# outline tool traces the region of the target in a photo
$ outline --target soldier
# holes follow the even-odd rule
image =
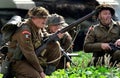
[[[59,45],[57,42],[53,41],[52,40],[49,44],[48,42],[47,48],[42,51],[38,57],[37,57],[35,53],[35,49],[37,49],[43,42],[44,32],[41,30],[43,29],[47,18],[49,14],[48,10],[42,7],[34,7],[28,11],[28,16],[29,18],[24,21],[20,26],[20,27],[15,33],[12,37],[10,42],[9,44],[7,58],[9,60],[13,63],[11,63],[12,70],[10,71],[14,72],[16,78],[45,78],[46,74],[49,75],[54,71],[55,71],[56,67],[59,62],[60,56],[61,55]]]
[[[49,33],[54,33],[58,31],[64,27],[68,26],[67,22],[66,24],[64,19],[63,16],[57,14],[53,14],[49,17],[48,18],[46,24],[48,27],[47,29]],[[62,50],[63,48],[65,52],[71,53],[72,51],[72,38],[69,34],[68,32],[64,32],[66,33],[62,33],[64,34],[60,36],[62,38],[58,41],[60,42],[60,46],[62,47]],[[63,62],[65,61],[64,58],[66,57],[63,56],[60,61],[60,62],[57,67],[57,69],[63,69],[65,67],[70,67],[70,63],[67,59],[66,63]]]
[[[104,61],[109,61],[110,63],[108,64],[115,65],[119,62],[120,62],[120,50],[114,50],[113,52],[113,49],[111,45],[108,44],[111,43],[116,46],[120,46],[120,25],[118,24],[119,23],[112,20],[112,16],[114,16],[115,12],[114,8],[111,5],[107,4],[102,4],[100,5],[97,7],[96,6],[96,10],[98,10],[98,13],[97,11],[96,16],[99,22],[98,24],[90,27],[88,32],[87,33],[84,44],[84,51],[88,53],[91,52],[93,53],[93,59],[90,64],[94,65],[95,67],[98,64],[103,65],[107,63]],[[110,58],[109,59],[109,60],[106,59]],[[109,57],[107,58],[104,57]]]

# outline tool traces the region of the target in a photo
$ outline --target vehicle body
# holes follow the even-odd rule
[[[10,20],[11,17],[15,15],[19,15],[24,18],[28,10],[29,9],[34,6],[35,6],[35,3],[33,1],[29,0],[0,0],[0,28],[9,20]]]

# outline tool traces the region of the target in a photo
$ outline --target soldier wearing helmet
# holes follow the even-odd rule
[[[28,11],[28,16],[32,18],[37,17],[41,18],[45,18],[48,17],[49,13],[48,10],[44,9],[46,8],[40,7],[35,7],[31,9]]]
[[[97,5],[96,9],[98,12],[96,14],[97,18],[99,14],[102,10],[109,10],[110,11],[112,16],[115,14],[115,10],[114,9],[111,5],[107,4],[102,4],[98,6]]]
[[[106,60],[109,61],[109,65],[118,65],[116,64],[120,62],[120,50],[113,50],[113,49],[110,44],[112,43],[112,44],[116,46],[120,46],[120,26],[117,22],[112,19],[112,17],[115,13],[115,11],[110,5],[106,4],[102,4],[100,5],[95,9],[99,12],[96,15],[99,22],[99,23],[90,27],[87,33],[84,44],[84,51],[88,53],[91,52],[93,53],[93,60],[88,64],[93,65],[95,66],[99,64],[99,65],[103,65],[106,64]],[[109,59],[109,60],[106,58],[104,57],[108,57]]]
[[[13,71],[16,78],[45,78],[46,74],[49,75],[54,71],[56,67],[59,62],[60,57],[61,55],[60,48],[58,42],[52,42],[48,43],[47,47],[38,55],[35,54],[35,49],[37,49],[43,42],[44,37],[44,32],[42,31],[44,28],[46,20],[49,15],[49,14],[48,10],[43,7],[34,7],[28,11],[28,18],[20,24],[20,28],[15,32],[11,38],[11,40],[8,48],[9,48],[7,57],[11,62],[12,60],[12,70],[10,71]],[[19,53],[18,54],[14,54],[15,53]],[[12,54],[10,53],[14,53]]]
[[[60,27],[60,29],[64,27],[68,26],[68,25],[65,21],[64,17],[60,15],[56,14],[52,14],[52,15],[48,17],[46,24],[48,26],[49,33],[50,32],[52,33],[57,31],[52,30],[49,30],[51,27],[51,26]]]
[[[60,15],[56,14],[52,14],[52,15],[48,17],[46,24],[48,27],[47,28],[49,33],[54,33],[58,31],[64,27],[68,26],[68,25],[65,21],[64,17]],[[61,35],[59,35],[61,39],[60,40],[59,39],[60,45],[65,51],[66,52],[71,53],[72,51],[72,38],[68,32],[66,32]],[[66,63],[64,63],[64,58],[66,57],[63,56],[60,61],[60,62],[57,67],[57,69],[63,69],[65,67],[70,67],[70,61],[69,63],[68,59]]]

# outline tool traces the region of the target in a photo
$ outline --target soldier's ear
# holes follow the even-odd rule
[[[97,19],[99,20],[101,18],[101,14],[99,12]]]

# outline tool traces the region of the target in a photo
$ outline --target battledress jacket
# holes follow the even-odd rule
[[[39,38],[40,36],[38,28],[37,29],[33,22],[29,19],[30,20],[26,21],[26,23],[21,26],[24,26],[20,28],[12,37],[11,42],[9,47],[14,50],[18,47],[19,47],[24,57],[25,58],[23,58],[19,60],[24,61],[31,65],[32,65],[33,68],[39,72],[42,72],[43,70],[39,63],[39,61],[35,53],[35,48],[37,47],[36,44],[37,41],[40,42],[41,38]],[[18,59],[15,58],[16,62]],[[39,44],[40,46],[40,43]]]
[[[69,53],[70,53],[74,50],[72,50],[73,42],[72,44],[72,39],[71,35],[67,32],[65,32],[63,38],[62,37],[59,41],[62,48]]]
[[[94,26],[92,26],[90,27],[88,32],[87,33],[84,43],[84,51],[88,53],[92,52],[93,53],[93,57],[99,57],[104,56],[104,55],[106,52],[102,50],[101,45],[101,43],[108,43],[112,42],[113,43],[118,39],[120,39],[120,27],[117,22],[113,21],[112,22],[109,26],[109,29],[104,26],[101,24],[100,23]],[[108,51],[107,53],[109,53]]]

